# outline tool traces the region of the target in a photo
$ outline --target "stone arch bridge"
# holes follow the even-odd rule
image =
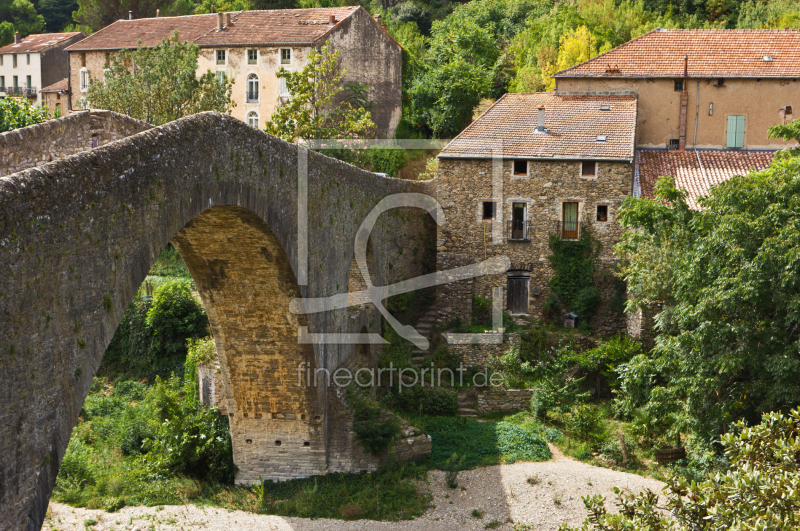
[[[361,222],[384,196],[402,192],[431,193],[432,185],[383,178],[312,152],[298,159],[298,147],[255,130],[226,115],[203,113],[150,129],[146,124],[118,128],[124,117],[86,113],[0,135],[0,154],[30,168],[0,178],[0,491],[0,529],[40,529],[59,465],[94,375],[124,313],[161,249],[172,240],[189,268],[205,306],[219,352],[239,482],[265,477],[296,477],[320,473],[369,469],[376,464],[354,444],[349,413],[332,386],[315,388],[298,384],[297,367],[301,362],[334,371],[356,350],[355,345],[298,342],[298,326],[308,326],[310,333],[379,332],[380,318],[366,305],[362,311],[338,310],[304,316],[287,311],[294,297],[320,297],[347,292],[356,234]],[[373,281],[377,286],[424,274],[422,252],[435,253],[435,224],[423,209],[410,209],[382,214],[371,235]],[[298,230],[307,238],[307,267],[303,267]],[[307,181],[298,182],[298,160],[307,160]],[[308,209],[306,228],[298,215],[298,198]],[[36,154],[26,165],[13,152]],[[76,148],[63,147],[70,142],[92,143]],[[119,140],[107,142],[116,125]]]

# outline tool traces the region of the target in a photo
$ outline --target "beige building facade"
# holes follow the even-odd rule
[[[622,201],[632,194],[636,99],[634,95],[581,95],[561,96],[550,93],[534,94],[506,94],[439,154],[438,199],[443,208],[446,222],[438,231],[437,266],[440,270],[481,262],[494,256],[506,256],[511,263],[508,273],[481,277],[446,286],[439,294],[446,319],[457,317],[467,322],[472,318],[472,305],[474,296],[491,297],[493,287],[505,287],[504,309],[542,319],[545,314],[544,304],[550,291],[548,283],[553,274],[549,259],[551,235],[564,240],[578,240],[587,231],[600,242],[600,269],[614,268],[613,246],[619,241],[622,230],[616,218]],[[604,302],[592,321],[595,330],[609,332],[624,328],[624,318],[608,308],[614,286],[611,282],[601,289]],[[492,158],[491,150],[503,152],[502,162]]]
[[[261,11],[247,11],[234,13],[119,21],[69,48],[73,108],[82,109],[92,105],[86,98],[91,81],[100,79],[113,54],[123,47],[134,48],[138,39],[146,46],[155,46],[178,29],[180,37],[199,45],[198,74],[210,71],[233,81],[231,97],[235,105],[230,114],[260,129],[279,106],[290,98],[284,79],[276,77],[280,67],[293,72],[301,70],[307,63],[309,52],[328,43],[339,52],[339,61],[343,74],[342,84],[357,83],[367,85],[373,106],[372,118],[381,137],[391,137],[401,118],[402,50],[379,23],[360,7]]]

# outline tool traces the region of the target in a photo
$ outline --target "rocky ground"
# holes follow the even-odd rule
[[[613,485],[636,492],[649,488],[659,494],[663,486],[661,482],[636,475],[592,466],[566,458],[551,445],[555,459],[541,463],[522,462],[509,465],[491,466],[463,472],[459,476],[459,489],[450,489],[445,485],[443,472],[433,471],[421,486],[432,494],[434,507],[417,520],[396,522],[317,520],[260,515],[211,507],[186,506],[126,507],[116,513],[74,508],[51,501],[44,530],[85,531],[87,521],[97,521],[89,527],[97,531],[145,530],[173,531],[195,529],[219,531],[249,530],[348,531],[454,530],[508,529],[555,530],[563,522],[574,524],[581,523],[587,514],[580,497],[590,494],[604,494],[614,504]],[[481,513],[478,518],[472,514],[476,508]]]

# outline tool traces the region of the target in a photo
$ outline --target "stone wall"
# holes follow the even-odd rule
[[[0,134],[0,177],[34,167],[119,140],[151,128],[150,125],[124,115],[108,111],[83,111],[73,113],[68,116]]]
[[[514,175],[512,160],[503,160],[502,196],[498,198],[493,197],[492,161],[485,159],[458,159],[440,158],[438,173],[438,198],[444,210],[447,223],[438,231],[437,248],[437,266],[441,271],[451,264],[476,263],[493,256],[504,255],[511,260],[511,269],[530,269],[528,314],[537,319],[544,317],[543,304],[549,294],[548,281],[554,275],[548,259],[550,233],[559,234],[563,203],[577,202],[581,230],[588,230],[601,242],[600,269],[613,269],[615,262],[613,247],[621,237],[622,229],[616,219],[622,200],[632,193],[632,165],[626,162],[597,162],[596,178],[581,177],[581,161],[527,161],[527,174]],[[442,318],[471,316],[472,296],[479,295],[490,298],[493,285],[507,286],[506,274],[475,278],[470,291],[467,283],[457,289],[457,297],[451,299],[452,287],[439,288],[439,298],[447,301],[448,310]],[[604,302],[592,324],[604,332],[625,329],[625,320],[622,315],[612,311],[607,302],[613,293],[613,282],[601,285]],[[508,237],[508,223],[512,216],[512,203],[526,203],[529,226],[526,240],[513,240]],[[497,200],[498,215],[492,220],[483,220],[483,201]],[[607,208],[607,221],[598,221],[598,205]]]
[[[450,351],[459,355],[461,360],[465,367],[473,366],[482,367],[486,366],[490,356],[497,358],[510,349],[520,347],[520,335],[517,333],[504,334],[504,339],[502,343],[476,343],[464,345],[451,345],[448,347]]]
[[[331,344],[315,334],[380,331],[380,317],[368,307],[355,315],[346,308],[306,315],[291,312],[291,301],[300,297],[318,298],[347,293],[355,236],[362,221],[386,195],[411,192],[433,195],[432,184],[384,178],[315,153],[309,153],[307,188],[298,186],[298,147],[256,130],[225,114],[202,113],[151,129],[113,143],[0,178],[0,354],[0,484],[0,529],[40,528],[64,452],[95,373],[129,303],[164,246],[171,240],[187,264],[207,313],[218,352],[239,484],[261,477],[285,478],[318,473],[375,468],[379,461],[363,454],[352,439],[351,418],[334,385],[311,385],[298,377],[299,363],[333,372],[357,352],[354,344]],[[407,251],[423,241],[410,239],[411,227],[425,227],[429,215],[416,209],[405,215],[383,215],[371,233],[375,285],[384,285],[401,276],[414,277],[426,268]],[[302,263],[298,235],[298,190],[307,190],[307,266]],[[299,343],[299,332],[305,325],[311,338]],[[35,138],[28,130],[14,132],[21,138]],[[57,124],[44,124],[58,135]]]
[[[506,412],[524,410],[530,408],[530,401],[537,389],[507,389],[500,387],[488,387],[477,390],[477,412],[483,414],[487,413]]]
[[[626,314],[627,318],[627,332],[632,338],[642,342],[643,347],[648,350],[653,348],[655,336],[655,316],[662,311],[662,303],[652,303],[641,307],[631,313]]]

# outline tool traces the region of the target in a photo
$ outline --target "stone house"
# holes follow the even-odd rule
[[[639,104],[636,145],[643,148],[682,148],[686,146],[711,149],[780,149],[788,145],[785,141],[768,138],[767,131],[770,126],[786,123],[800,116],[792,111],[800,105],[800,30],[734,30],[656,29],[596,57],[555,74],[557,94],[586,91],[637,91]]]
[[[60,81],[51,85],[41,89],[40,93],[41,97],[41,105],[47,107],[51,116],[64,116],[69,105],[69,81],[67,77]]]
[[[284,80],[275,77],[279,68],[295,71],[304,68],[310,50],[319,48],[329,40],[332,48],[340,52],[340,66],[347,71],[342,83],[361,83],[369,86],[369,97],[374,104],[372,117],[378,128],[378,136],[391,137],[401,117],[402,50],[400,46],[368,12],[357,6],[334,8],[252,11],[117,21],[70,47],[70,83],[72,90],[72,108],[77,109],[91,105],[86,99],[90,79],[100,79],[113,54],[123,48],[135,49],[140,40],[142,46],[155,47],[178,30],[181,39],[196,44],[199,48],[198,73],[213,72],[233,80],[232,99],[235,104],[231,115],[261,129],[277,107],[290,96]]]
[[[41,34],[29,35],[23,39],[17,31],[14,42],[0,48],[0,91],[9,97],[28,97],[33,103],[42,104],[42,97],[37,89],[49,86],[68,77],[68,57],[65,48],[85,37],[85,33],[77,32]]]
[[[439,156],[438,199],[443,208],[446,221],[437,234],[437,267],[441,270],[479,262],[498,254],[510,258],[511,269],[505,274],[482,277],[445,286],[437,294],[444,319],[456,317],[469,321],[472,315],[472,300],[475,295],[490,297],[492,286],[506,286],[505,308],[510,312],[542,317],[552,271],[549,261],[549,240],[551,233],[562,239],[577,239],[588,229],[602,244],[600,259],[603,268],[614,267],[613,246],[620,238],[621,228],[616,219],[621,201],[632,193],[634,149],[637,114],[637,96],[629,93],[563,95],[550,93],[506,94],[442,150]],[[602,307],[592,324],[601,330],[624,329],[624,319]]]

